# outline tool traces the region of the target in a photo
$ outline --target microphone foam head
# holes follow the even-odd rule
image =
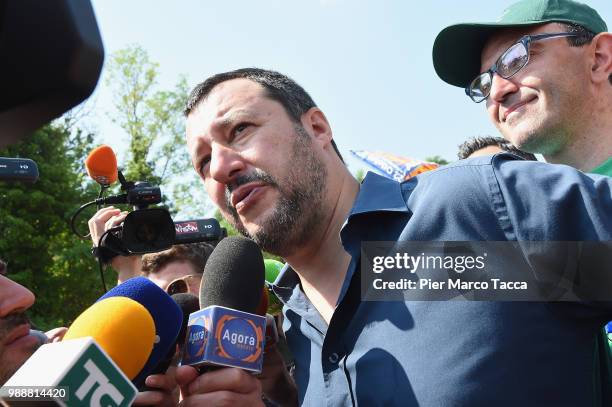
[[[118,175],[117,162],[115,153],[108,145],[101,145],[90,152],[85,161],[85,165],[89,176],[102,185],[110,185],[117,181]]]
[[[135,301],[142,305],[149,312],[154,322],[157,339],[149,358],[142,370],[133,381],[137,386],[143,383],[145,379],[150,373],[174,346],[181,327],[183,316],[180,308],[167,293],[160,288],[145,277],[136,277],[130,279],[108,291],[98,301],[113,297],[126,297]]]
[[[155,324],[147,309],[137,302],[124,297],[113,297],[95,303],[78,316],[66,333],[62,340],[75,339],[85,337],[92,337],[125,374],[131,380],[140,372],[145,365],[152,351],[155,339]]]
[[[212,305],[222,306],[254,314],[260,303],[264,281],[264,265],[261,251],[257,244],[251,240],[240,236],[231,236],[220,241],[211,254],[205,266],[200,289],[200,307],[205,308]]]

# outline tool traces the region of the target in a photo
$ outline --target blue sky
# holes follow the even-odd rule
[[[436,154],[454,161],[458,144],[474,135],[496,134],[496,129],[488,122],[483,105],[472,104],[461,89],[443,83],[434,72],[431,57],[431,48],[436,35],[442,28],[459,21],[494,21],[512,1],[467,0],[459,2],[443,0],[434,2],[321,0],[195,1],[92,0],[107,55],[130,44],[140,44],[160,66],[160,86],[170,88],[180,74],[185,74],[191,87],[212,74],[241,67],[254,66],[277,70],[292,77],[305,88],[328,117],[334,132],[334,137],[344,155],[349,156],[348,149],[379,150],[421,159]],[[102,141],[110,144],[120,152],[127,143],[121,129],[112,124],[105,113],[111,110],[110,95],[101,80],[96,93],[97,125]],[[593,0],[585,2],[596,10],[612,26],[612,0]],[[353,171],[362,166],[352,157],[348,163]]]

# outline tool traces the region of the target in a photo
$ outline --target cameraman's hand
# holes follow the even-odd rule
[[[103,208],[96,212],[88,222],[88,225],[93,245],[97,246],[100,238],[106,230],[121,225],[128,213],[117,208],[111,206]],[[141,256],[117,256],[112,259],[110,263],[113,269],[117,271],[118,275],[118,283],[122,283],[130,278],[141,275]]]
[[[96,212],[88,222],[88,225],[92,241],[94,246],[98,246],[100,238],[106,230],[121,224],[127,215],[127,212],[123,212],[119,209],[118,209],[111,206],[103,208]]]
[[[180,387],[183,399],[179,405],[183,407],[192,406],[202,406],[206,405],[217,406],[264,406],[260,381],[252,375],[241,369],[233,368],[223,368],[198,375],[196,369],[190,366],[181,366],[177,368],[176,379]]]

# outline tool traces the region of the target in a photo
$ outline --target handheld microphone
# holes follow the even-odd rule
[[[179,346],[183,346],[185,341],[187,330],[187,326],[189,319],[190,314],[194,313],[200,309],[199,301],[198,297],[192,294],[188,293],[178,293],[171,296],[171,297],[177,304],[181,309],[183,313],[183,319],[181,327],[176,342]]]
[[[34,405],[57,406],[110,406],[127,407],[131,405],[137,394],[137,390],[124,373],[91,337],[82,338],[46,344],[41,346],[0,389],[0,405],[15,406]],[[28,396],[22,392],[18,393],[15,389],[30,389]],[[25,398],[30,395],[36,398]]]
[[[78,316],[68,329],[62,341],[86,337],[92,337],[96,342],[106,353],[117,364],[131,381],[144,367],[152,351],[155,340],[155,326],[152,318],[148,310],[136,301],[125,297],[110,297],[95,303]]]
[[[154,345],[146,364],[132,381],[139,388],[143,386],[146,378],[174,346],[181,327],[183,316],[180,308],[167,293],[145,277],[136,277],[128,280],[112,289],[102,296],[98,301],[114,297],[126,297],[142,305],[150,314],[154,323],[156,336]]]
[[[178,346],[179,355],[182,354],[183,344],[184,346],[188,320],[190,314],[199,310],[199,300],[197,296],[187,293],[179,293],[171,295],[171,298],[175,301],[182,311],[183,317],[182,323],[176,341],[161,361],[153,369],[149,374],[161,374],[165,373],[172,362],[177,351],[177,346]],[[139,388],[139,390],[143,391],[152,390],[156,390],[145,385]]]
[[[30,335],[34,336],[38,339],[39,343],[39,345],[43,345],[50,342],[49,338],[48,338],[44,332],[37,330],[30,329]]]
[[[18,181],[30,183],[33,183],[37,181],[39,177],[38,165],[33,160],[25,158],[8,158],[0,157],[0,181]]]
[[[137,389],[130,381],[144,366],[151,352],[155,338],[155,327],[149,312],[140,304],[128,298],[122,297],[113,297],[95,303],[81,314],[70,327],[61,342],[42,345],[6,383],[1,396],[8,405],[19,402],[19,398],[11,398],[10,387],[39,386],[54,388],[53,394],[55,398],[49,397],[45,400],[54,405],[86,406],[93,405],[106,405],[129,406],[136,396]]]
[[[85,166],[90,177],[103,186],[109,186],[118,180],[118,172],[116,156],[112,148],[106,145],[101,145],[90,152],[85,161]]]
[[[210,366],[221,366],[236,367],[259,373],[262,368],[266,318],[255,314],[261,301],[264,281],[264,268],[262,255],[258,246],[251,240],[241,237],[233,236],[224,239],[217,245],[207,261],[203,274],[200,291],[200,302],[201,310],[191,314],[189,318],[186,343],[181,364],[200,368]]]

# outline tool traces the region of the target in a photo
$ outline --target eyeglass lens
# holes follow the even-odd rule
[[[491,77],[490,73],[486,72],[477,77],[470,85],[470,96],[477,101],[485,99],[488,95],[490,91],[492,82],[491,81]]]
[[[517,43],[508,49],[502,56],[499,61],[497,72],[501,77],[508,78],[517,73],[527,63],[528,57],[527,51],[523,43]]]
[[[171,295],[179,293],[186,293],[188,292],[188,288],[187,284],[184,280],[180,279],[174,281],[168,286],[166,290],[169,295]]]
[[[514,75],[525,66],[528,60],[528,53],[525,45],[521,42],[515,44],[511,47],[498,59],[496,72],[502,77],[507,79]],[[489,95],[492,84],[492,76],[491,72],[485,72],[477,77],[470,85],[470,96],[476,101],[482,101]]]

